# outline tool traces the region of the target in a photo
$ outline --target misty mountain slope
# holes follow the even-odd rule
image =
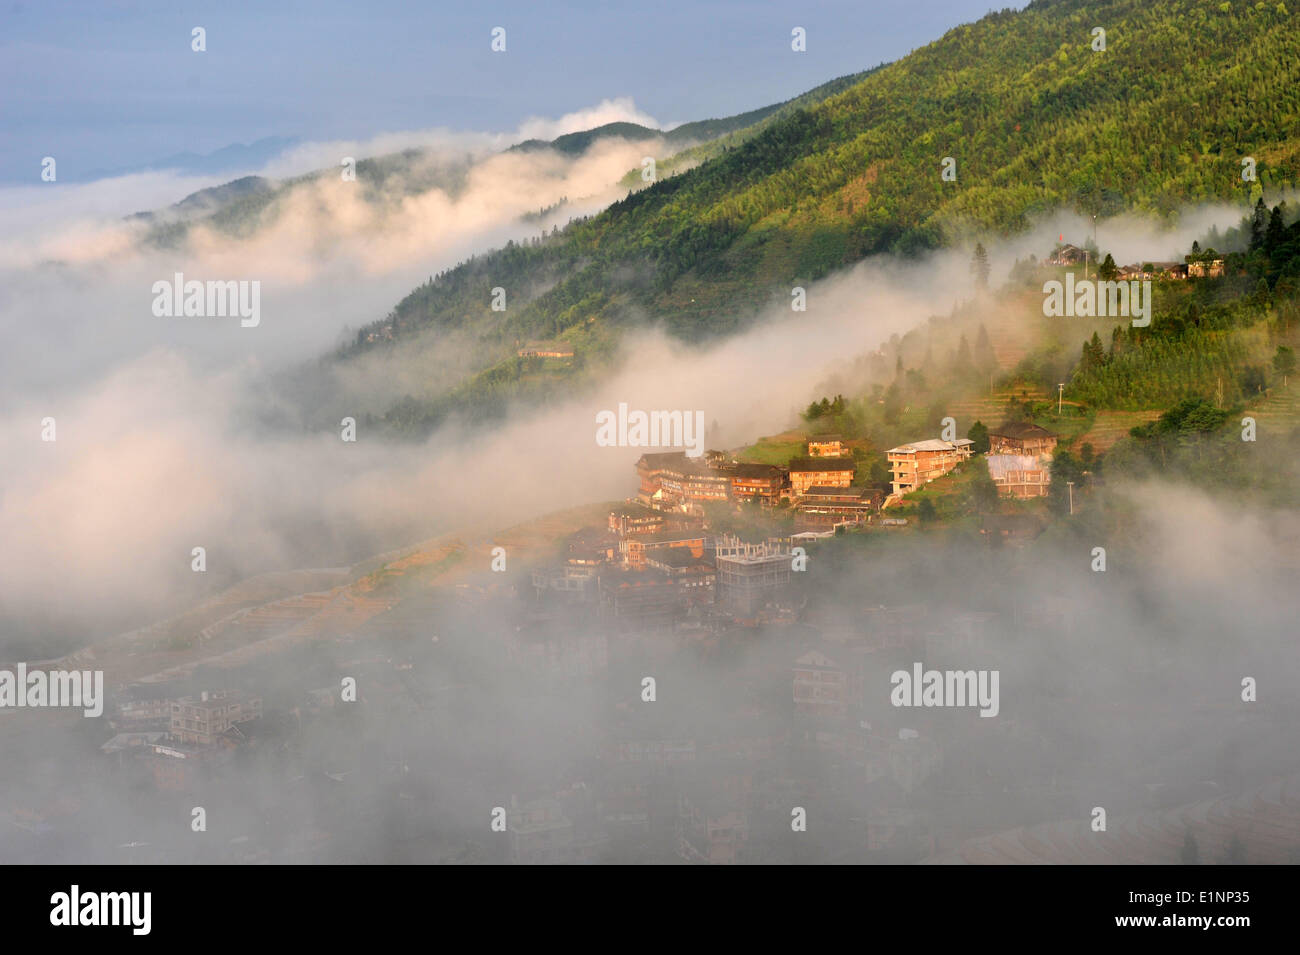
[[[840,92],[865,75],[860,73],[833,80],[792,99],[732,116],[684,123],[667,132],[629,122],[616,122],[560,136],[552,140],[530,139],[508,148],[507,153],[551,152],[571,158],[580,156],[598,142],[617,139],[651,143],[670,152],[666,159],[681,153],[680,165],[697,162],[711,154],[708,147],[717,139],[733,145],[763,128],[769,122]],[[130,218],[157,222],[144,241],[160,248],[175,248],[189,236],[191,227],[198,222],[228,236],[246,236],[271,221],[296,188],[339,175],[336,168],[327,168],[279,181],[250,176],[192,194],[164,211],[138,213]],[[437,157],[432,151],[416,148],[356,160],[356,180],[369,202],[387,206],[437,187],[453,198],[461,193],[473,158],[468,151],[460,160]]]
[[[427,330],[467,329],[494,348],[501,361],[487,368],[467,367],[466,382],[450,393],[413,395],[398,408],[367,408],[401,431],[424,432],[452,411],[477,413],[509,397],[546,389],[513,354],[517,342],[563,336],[601,356],[626,326],[660,322],[688,341],[732,333],[760,306],[788,299],[790,289],[876,252],[915,253],[976,234],[1015,233],[1056,208],[1104,217],[1129,209],[1170,217],[1185,203],[1272,195],[1300,180],[1300,19],[1280,4],[1228,12],[1194,3],[1114,1],[1101,4],[1050,2],[988,16],[872,73],[842,92],[768,123],[761,131],[689,170],[667,177],[559,233],[466,262],[412,292],[383,320],[363,329],[341,362],[379,348],[399,362],[402,342]],[[1256,160],[1259,181],[1242,184],[1242,156]],[[507,310],[492,312],[492,288],[507,290]],[[956,181],[941,178],[944,157],[955,159]],[[1106,30],[1106,50],[1092,50],[1097,25]]]

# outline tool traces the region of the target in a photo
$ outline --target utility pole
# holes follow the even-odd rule
[[[1060,417],[1062,409],[1063,393],[1064,383],[1058,383],[1058,418]]]
[[[1073,498],[1072,494],[1073,488],[1075,482],[1071,481],[1066,481],[1069,491],[1069,514],[1073,516]]]

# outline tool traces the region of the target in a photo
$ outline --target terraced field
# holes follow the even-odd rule
[[[1103,453],[1108,450],[1121,439],[1127,437],[1131,428],[1156,419],[1161,412],[1152,410],[1146,411],[1125,411],[1103,410],[1097,412],[1091,429],[1079,438],[1078,446],[1090,442],[1097,453]]]
[[[1275,388],[1266,399],[1249,407],[1249,414],[1256,418],[1261,435],[1273,431],[1284,435],[1300,423],[1300,397],[1295,386],[1285,389]]]

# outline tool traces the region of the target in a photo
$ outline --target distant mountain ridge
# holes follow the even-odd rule
[[[235,171],[259,169],[287,150],[299,144],[301,140],[297,137],[270,136],[246,144],[235,143],[207,154],[201,154],[190,151],[175,154],[155,161],[111,169],[96,169],[74,179],[88,181],[156,171],[172,171],[185,175],[217,175]]]
[[[552,140],[529,139],[514,145],[507,152],[532,152],[550,150],[569,157],[579,156],[598,141],[613,139],[662,143],[668,150],[664,172],[674,170],[673,154],[687,157],[689,162],[701,161],[712,144],[754,134],[763,124],[803,104],[834,94],[866,74],[855,74],[823,85],[797,98],[730,117],[690,122],[666,132],[630,122],[616,122],[559,136]],[[245,236],[261,224],[264,214],[273,214],[276,202],[297,186],[337,172],[334,168],[312,172],[279,181],[250,176],[192,194],[167,209],[139,212],[127,218],[154,223],[145,241],[152,246],[171,247],[183,242],[196,221],[233,237]],[[413,149],[357,160],[356,175],[370,201],[389,202],[438,187],[454,197],[464,184],[468,162],[430,162],[427,150]]]

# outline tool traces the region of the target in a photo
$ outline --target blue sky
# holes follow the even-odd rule
[[[295,136],[305,140],[361,139],[385,132],[435,127],[492,132],[512,130],[528,117],[554,117],[616,97],[633,97],[639,110],[665,123],[728,115],[788,98],[836,76],[892,60],[989,11],[989,0],[915,0],[903,6],[895,2],[750,3],[668,0],[652,2],[396,3],[383,0],[219,3],[8,0],[0,12],[0,142],[0,181],[36,180],[43,155],[58,158],[60,178],[77,179],[89,171],[135,165],[185,151],[203,153],[268,136]],[[808,52],[792,53],[789,33],[795,25],[808,30]],[[489,33],[496,25],[507,29],[507,52],[492,54]],[[207,30],[207,52],[191,51],[191,28]]]

